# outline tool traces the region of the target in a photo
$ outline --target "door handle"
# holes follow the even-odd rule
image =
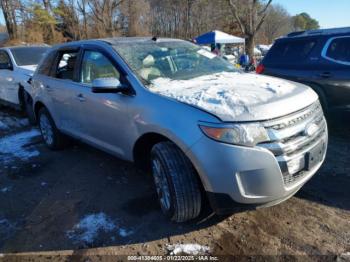
[[[86,101],[85,96],[84,98],[83,94],[79,94],[75,97],[81,102],[82,102]]]
[[[49,85],[45,85],[45,89],[49,92],[53,91]]]
[[[331,73],[329,72],[324,72],[319,75],[323,78],[330,78],[331,77]]]

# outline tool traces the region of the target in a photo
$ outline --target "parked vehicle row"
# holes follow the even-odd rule
[[[24,109],[25,105],[26,93],[25,87],[29,84],[27,82],[33,74],[37,65],[44,56],[49,47],[47,46],[18,46],[16,47],[0,48],[0,99],[2,103],[18,108]]]
[[[283,78],[302,83],[311,87],[318,95],[325,111],[350,111],[350,27],[348,28],[316,30],[292,33],[282,38],[278,39],[263,60],[257,69],[257,73]]]
[[[328,140],[327,124],[317,94],[305,85],[272,77],[244,73],[235,69],[233,65],[221,58],[189,42],[174,39],[138,38],[113,38],[72,42],[52,47],[41,61],[32,78],[28,103],[39,126],[44,140],[48,147],[54,150],[64,148],[70,136],[123,159],[134,162],[152,173],[161,208],[171,221],[182,222],[198,217],[206,198],[216,213],[228,213],[238,205],[269,206],[277,204],[293,196],[319,169],[325,158]]]

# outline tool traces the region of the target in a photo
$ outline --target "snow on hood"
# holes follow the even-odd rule
[[[24,66],[20,66],[18,67],[32,72],[34,72],[36,70],[37,66],[38,65],[28,65]]]
[[[198,107],[215,115],[224,121],[253,121],[269,119],[285,115],[296,111],[306,107],[317,100],[317,95],[310,89],[301,84],[296,83],[276,78],[252,74],[223,72],[215,74],[203,76],[187,80],[173,80],[166,78],[158,78],[152,81],[149,87],[151,91],[177,100]]]

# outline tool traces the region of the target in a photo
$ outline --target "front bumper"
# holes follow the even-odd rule
[[[276,205],[292,196],[315,174],[322,164],[325,158],[327,148],[326,147],[318,163],[308,170],[302,170],[303,174],[293,183],[287,183],[277,157],[270,151],[265,148],[259,147],[251,148],[220,143],[212,140],[204,136],[187,152],[199,174],[211,204],[217,213],[224,213],[237,206],[244,206],[248,205],[252,207]],[[327,129],[324,134],[311,149],[311,150],[323,143],[327,147],[328,139]]]

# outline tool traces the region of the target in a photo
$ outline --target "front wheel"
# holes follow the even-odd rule
[[[55,150],[63,148],[67,143],[67,139],[57,128],[50,114],[46,108],[41,108],[38,114],[38,122],[41,133],[44,140],[46,144],[50,149]]]
[[[170,142],[161,142],[154,146],[151,153],[152,171],[161,208],[164,214],[171,220],[177,222],[184,222],[195,218],[200,214],[201,208],[201,195],[200,184],[195,170],[192,164],[185,154],[174,144]]]

